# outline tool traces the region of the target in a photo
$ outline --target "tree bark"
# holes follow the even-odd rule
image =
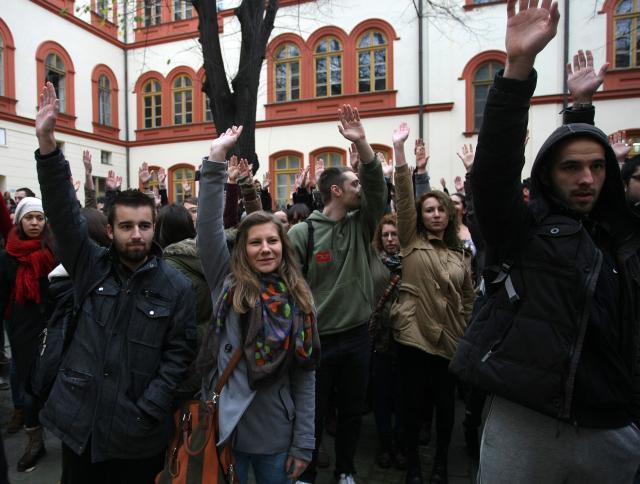
[[[278,0],[243,0],[235,12],[241,27],[241,42],[240,57],[237,72],[230,85],[224,65],[218,31],[218,24],[216,3],[212,0],[192,0],[192,4],[198,13],[199,21],[198,29],[204,57],[205,81],[203,91],[209,98],[215,127],[219,134],[234,125],[243,125],[243,132],[231,153],[247,159],[252,163],[254,175],[259,166],[258,157],[255,151],[255,139],[257,98],[262,64],[264,60],[267,45],[273,26],[278,7]]]

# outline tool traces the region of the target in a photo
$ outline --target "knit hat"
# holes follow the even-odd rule
[[[33,197],[26,197],[21,200],[17,206],[15,211],[14,222],[16,225],[20,223],[21,219],[29,212],[39,212],[44,213],[42,202],[40,199]]]

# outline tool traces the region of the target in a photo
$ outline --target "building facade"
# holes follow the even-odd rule
[[[443,177],[452,190],[453,178],[465,171],[456,155],[464,143],[475,144],[487,93],[494,75],[504,64],[505,0],[448,0],[459,21],[427,11],[419,20],[412,0],[376,2],[364,0],[282,0],[267,50],[258,95],[256,149],[261,165],[259,179],[268,172],[273,200],[278,204],[285,204],[298,170],[323,158],[325,165],[347,164],[347,143],[338,133],[336,115],[339,104],[358,106],[371,144],[392,158],[391,132],[403,120],[411,125],[410,147],[421,132],[429,148],[432,186]],[[204,77],[195,10],[184,0],[12,0],[0,11],[0,191],[14,191],[24,185],[38,191],[33,151],[37,147],[34,125],[39,90],[46,78],[56,85],[62,108],[56,136],[70,162],[74,178],[83,180],[82,150],[91,151],[97,190],[102,192],[109,169],[124,177],[124,186],[137,186],[137,170],[142,163],[167,170],[170,201],[181,201],[184,181],[194,185],[195,170],[216,133],[206,97],[200,88]],[[592,49],[597,67],[608,61],[611,69],[595,99],[597,125],[609,133],[625,128],[640,154],[640,125],[637,114],[640,103],[640,0],[573,0],[560,2],[561,15],[570,17],[567,28],[562,19],[557,37],[538,58],[539,80],[530,115],[530,140],[526,148],[525,177],[540,146],[562,119],[565,47],[572,56],[578,49]],[[228,75],[236,73],[240,47],[240,26],[232,11],[240,0],[218,2],[219,12],[218,26]]]

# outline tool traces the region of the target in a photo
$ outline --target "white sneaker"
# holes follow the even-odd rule
[[[345,473],[339,475],[338,484],[356,484],[354,479],[352,475],[350,474],[343,474]]]

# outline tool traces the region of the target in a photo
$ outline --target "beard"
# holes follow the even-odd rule
[[[123,244],[114,240],[114,244],[116,252],[121,260],[131,263],[138,263],[144,261],[148,256],[150,252],[151,244],[142,244],[131,246],[128,244]]]

